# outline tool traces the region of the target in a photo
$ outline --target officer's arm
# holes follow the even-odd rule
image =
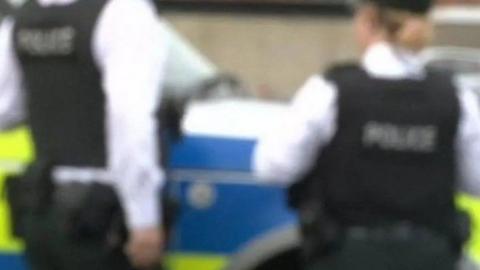
[[[161,35],[160,23],[148,1],[128,0],[110,1],[99,21],[94,49],[98,64],[103,72],[103,84],[107,98],[107,125],[108,157],[109,167],[111,171],[126,214],[127,224],[131,232],[148,228],[155,228],[160,224],[159,191],[164,180],[164,176],[158,162],[157,125],[155,114],[160,96],[159,90],[163,80],[165,56],[165,43]]]
[[[255,151],[254,164],[259,179],[263,181],[284,184],[290,184],[298,179],[312,167],[323,146],[329,143],[336,129],[336,120],[337,110],[336,106],[337,92],[336,87],[319,76],[314,76],[308,80],[304,86],[298,92],[293,101],[286,119],[282,119],[271,131],[260,138]]]
[[[461,115],[457,140],[458,165],[460,185],[460,191],[476,196],[480,197],[480,167],[478,163],[480,160],[480,109],[478,100],[478,96],[468,89],[463,89],[459,91],[459,99],[461,107]]]
[[[24,100],[24,92],[22,88],[20,72],[14,52],[12,39],[13,25],[13,20],[7,18],[2,21],[0,32],[0,130],[4,130],[12,128],[22,123],[25,117]]]

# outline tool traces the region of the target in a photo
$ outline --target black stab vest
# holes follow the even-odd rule
[[[448,233],[452,229],[455,212],[454,195],[456,188],[456,165],[454,144],[459,120],[459,104],[452,78],[449,74],[427,71],[426,78],[419,80],[386,80],[373,78],[357,65],[333,67],[327,74],[327,79],[333,82],[338,88],[338,106],[337,131],[332,141],[320,154],[311,179],[314,183],[316,195],[322,199],[329,214],[345,226],[365,225],[370,226],[406,221],[427,226],[436,230]]]
[[[46,159],[62,165],[83,166],[104,166],[106,162],[105,131],[105,98],[101,83],[101,75],[95,63],[92,51],[92,41],[96,24],[101,13],[108,0],[82,0],[66,5],[54,5],[43,7],[32,0],[18,11],[14,31],[14,43],[20,66],[25,82],[28,117],[34,139],[36,152],[39,159]]]

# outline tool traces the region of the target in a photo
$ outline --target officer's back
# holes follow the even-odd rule
[[[359,44],[364,53],[360,64],[336,65],[327,72],[324,77],[312,76],[294,99],[290,116],[275,132],[260,140],[256,154],[256,166],[261,178],[288,184],[293,183],[294,202],[303,217],[305,245],[308,249],[311,269],[453,269],[467,234],[457,223],[464,217],[455,210],[454,193],[458,188],[476,195],[480,194],[478,179],[480,172],[473,163],[480,155],[480,113],[474,94],[468,89],[458,89],[449,74],[424,68],[417,53],[429,42],[431,27],[426,15],[432,3],[428,1],[362,0],[356,13],[355,24]]]

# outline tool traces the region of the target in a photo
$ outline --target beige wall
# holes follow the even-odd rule
[[[350,20],[343,18],[284,16],[265,15],[261,16],[253,16],[229,14],[191,13],[171,13],[166,16],[182,34],[183,34],[214,63],[222,69],[239,75],[249,88],[259,95],[285,98],[290,96],[303,82],[311,74],[319,72],[334,60],[345,60],[355,58],[357,51],[352,33]],[[474,44],[480,47],[480,38],[478,34],[465,34],[465,27],[444,26],[440,29],[437,43],[446,44],[453,40],[457,41],[458,45]],[[476,32],[474,27],[468,30]]]
[[[476,24],[466,25],[448,25],[444,24],[439,26],[438,28],[436,40],[436,45],[446,45],[463,46],[480,48],[480,26]]]

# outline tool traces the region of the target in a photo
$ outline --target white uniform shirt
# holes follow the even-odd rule
[[[93,55],[102,75],[102,83],[106,98],[106,127],[109,174],[119,195],[126,213],[127,224],[131,229],[157,226],[160,221],[158,205],[158,191],[164,181],[164,173],[158,165],[157,124],[154,116],[160,97],[160,90],[163,80],[167,46],[162,34],[162,23],[157,17],[155,7],[147,0],[109,0],[104,8],[97,23],[92,42]],[[21,77],[12,42],[12,31],[14,24],[13,19],[5,19],[0,30],[0,129],[10,128],[22,122],[26,115]],[[42,6],[71,4],[77,0],[37,0]]]
[[[281,122],[267,134],[261,137],[257,146],[254,159],[254,166],[259,177],[263,181],[284,184],[291,184],[312,168],[313,164],[321,150],[325,146],[331,141],[336,132],[337,108],[338,91],[336,85],[320,76],[316,75],[309,79],[296,95],[292,103],[288,117]],[[480,197],[480,167],[478,163],[480,159],[480,111],[478,101],[472,90],[460,87],[458,94],[461,108],[461,116],[456,141],[456,145],[459,173],[460,190]],[[422,78],[424,74],[424,68],[419,58],[413,54],[395,49],[387,43],[378,43],[367,50],[362,60],[362,66],[372,77],[387,79]]]

